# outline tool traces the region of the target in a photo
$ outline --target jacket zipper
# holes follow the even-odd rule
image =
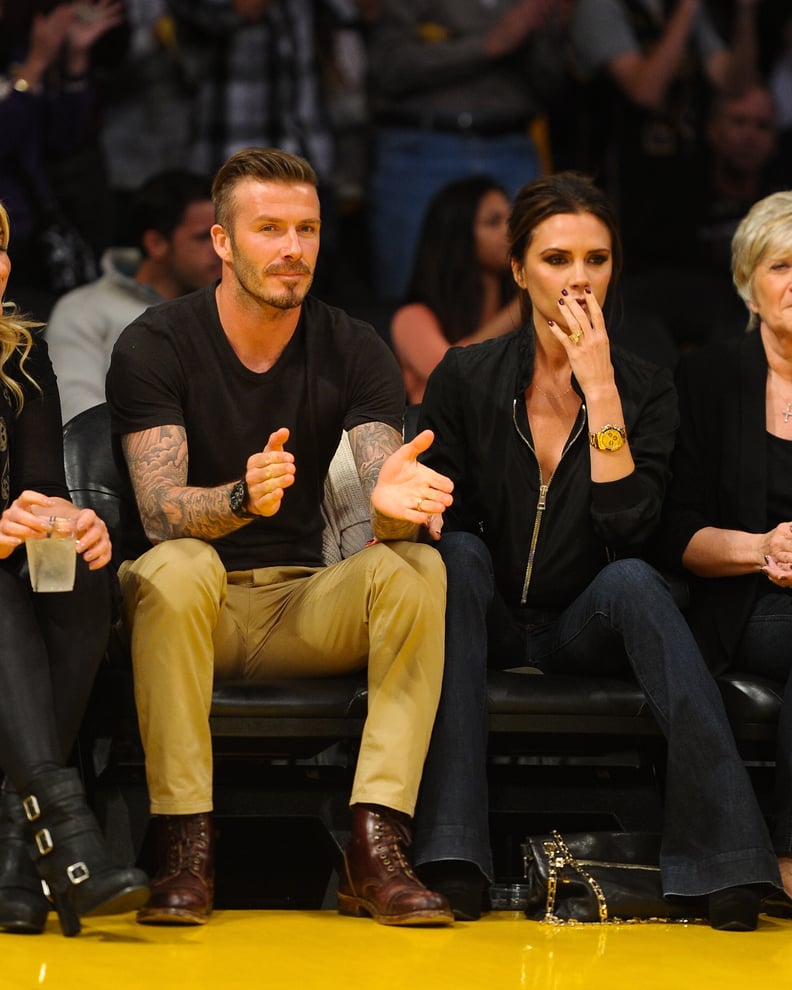
[[[516,410],[517,398],[513,402],[513,422],[519,435],[529,448],[537,460],[537,465],[539,469],[539,496],[529,550],[520,604],[525,605],[532,576],[534,561],[543,514],[546,507],[549,488],[558,467],[552,472],[547,482],[543,482],[541,471],[536,453],[530,441],[522,432],[516,418]],[[564,448],[559,460],[559,464],[582,431],[586,413],[585,404],[582,404],[579,416],[579,426]]]

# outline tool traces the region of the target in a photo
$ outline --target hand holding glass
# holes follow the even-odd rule
[[[50,528],[48,534],[40,539],[29,539],[25,542],[31,583],[34,592],[54,592],[71,591],[74,586],[76,566],[76,540],[73,520],[57,517],[50,517]]]

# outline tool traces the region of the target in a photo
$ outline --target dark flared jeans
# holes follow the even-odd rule
[[[445,673],[442,696],[424,772],[415,824],[415,864],[454,859],[475,863],[487,877],[493,876],[488,824],[486,764],[487,723],[486,658],[510,651],[510,666],[530,665],[546,672],[582,675],[633,672],[667,741],[667,769],[661,866],[665,894],[696,896],[730,886],[752,883],[780,884],[776,857],[746,769],[739,755],[717,687],[663,577],[644,561],[629,558],[606,565],[577,599],[563,611],[521,626],[496,595],[490,554],[481,539],[468,533],[447,533],[438,543],[448,575]]]
[[[757,600],[741,640],[733,664],[734,669],[763,675],[785,686],[777,733],[775,799],[773,837],[775,848],[779,854],[792,855],[792,594],[780,590],[770,591]]]

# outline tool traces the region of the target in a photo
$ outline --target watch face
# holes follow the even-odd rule
[[[246,504],[248,496],[247,487],[244,481],[238,481],[231,490],[229,498],[230,506],[232,510],[235,514],[246,513]]]
[[[598,437],[599,447],[604,450],[616,450],[621,448],[624,444],[624,439],[620,431],[614,428],[608,428],[600,432]]]

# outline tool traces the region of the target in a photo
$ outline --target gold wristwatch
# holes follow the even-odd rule
[[[625,428],[616,426],[612,424],[607,424],[598,431],[589,435],[590,444],[593,448],[604,451],[615,451],[623,447],[626,441],[626,432]]]

